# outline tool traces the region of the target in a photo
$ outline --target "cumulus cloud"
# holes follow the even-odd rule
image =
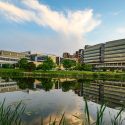
[[[81,35],[91,31],[97,26],[100,24],[100,20],[96,19],[94,19],[93,14],[93,10],[91,9],[80,11],[74,11],[76,12],[68,11],[66,15],[62,12],[55,11],[49,8],[48,6],[41,4],[36,0],[21,0],[23,1],[19,1],[27,6],[27,7],[28,8],[24,9],[14,5],[14,4],[6,2],[0,2],[0,11],[6,16],[12,20],[18,22],[32,21],[41,26],[47,26],[54,30],[58,32],[61,32],[65,34]]]
[[[54,34],[45,38],[41,35],[39,36],[35,34],[32,34],[32,30],[31,32],[27,34],[20,31],[13,31],[15,32],[14,36],[12,33],[11,37],[12,39],[10,43],[9,44],[8,39],[2,36],[3,40],[6,44],[7,43],[13,48],[14,44],[16,47],[14,48],[22,47],[20,46],[22,41],[26,41],[23,45],[25,49],[33,49],[33,46],[35,46],[35,49],[40,50],[47,52],[52,52],[60,54],[65,51],[73,52],[83,47],[85,43],[86,39],[85,38],[86,33],[90,32],[93,30],[101,23],[100,16],[96,15],[94,15],[94,13],[92,9],[78,10],[74,11],[70,10],[64,11],[56,11],[52,9],[48,6],[43,4],[37,0],[0,0],[0,16],[8,18],[7,19],[7,21],[12,21],[18,23],[27,23],[32,22],[36,24],[42,28],[43,27],[48,27],[57,33]],[[18,41],[14,39],[17,37]],[[38,46],[35,45],[40,45]]]

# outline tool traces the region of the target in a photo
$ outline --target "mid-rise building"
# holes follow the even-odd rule
[[[119,39],[121,40],[110,41],[105,43],[104,59],[104,66],[107,67],[111,68],[114,67],[118,68],[122,67],[120,68],[125,68],[125,39]]]
[[[30,61],[34,62],[36,65],[36,66],[42,63],[46,60],[47,57],[50,57],[56,65],[56,56],[55,55],[47,54],[39,54],[35,53],[37,54],[31,54],[30,57]]]
[[[71,58],[71,57],[70,53],[66,52],[63,53],[63,58]]]
[[[84,49],[79,49],[78,54],[78,62],[82,64],[84,63]]]
[[[0,66],[2,66],[2,64],[14,64],[18,62],[21,58],[25,58],[25,54],[24,53],[14,52],[10,51],[0,50]]]
[[[84,53],[84,63],[86,63],[96,65],[100,64],[104,62],[104,44],[96,44],[98,45],[88,46],[89,45],[85,46]]]

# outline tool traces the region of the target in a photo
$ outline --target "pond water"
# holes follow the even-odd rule
[[[0,78],[0,102],[2,102],[5,98],[6,100],[6,104],[8,105],[17,103],[21,101],[26,105],[26,110],[24,115],[22,118],[25,125],[41,125],[41,118],[43,118],[46,125],[48,123],[50,116],[54,119],[60,119],[62,114],[65,112],[66,118],[72,123],[78,125],[76,124],[81,124],[82,119],[79,119],[73,116],[81,117],[83,116],[85,104],[84,99],[85,97],[88,101],[88,104],[91,117],[93,120],[97,118],[96,117],[97,108],[99,108],[101,103],[106,103],[107,106],[104,117],[105,125],[110,125],[110,118],[116,116],[116,115],[120,109],[124,104],[125,100],[125,82],[117,81],[113,81],[93,80],[75,79],[71,79],[65,78],[67,79],[55,78],[43,78],[39,79],[27,78],[9,79],[11,78]],[[125,113],[123,111],[122,115],[123,119],[125,117]],[[125,125],[125,121],[123,121],[123,125]]]

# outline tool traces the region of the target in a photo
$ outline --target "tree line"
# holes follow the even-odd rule
[[[50,57],[46,57],[46,59],[40,64],[36,66],[37,65],[33,62],[29,61],[25,58],[20,59],[18,62],[19,63],[13,64],[4,64],[3,63],[2,68],[16,68],[23,69],[27,71],[41,70],[46,71],[52,70],[54,69],[58,70],[62,70],[61,66],[62,68],[63,66],[63,70],[76,70],[83,71],[81,70],[88,71],[92,71],[93,68],[92,65],[88,64],[82,64],[78,63],[74,60],[67,59],[63,59],[61,62],[61,65],[59,66],[56,65]]]

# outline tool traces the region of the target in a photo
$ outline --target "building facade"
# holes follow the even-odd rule
[[[117,40],[106,42],[104,46],[104,63],[100,65],[96,65],[97,68],[101,68],[104,67],[110,70],[113,69],[125,69],[125,39],[119,39],[121,40]]]
[[[122,67],[120,68],[125,68],[125,39],[120,39],[122,40],[117,40],[108,42],[107,41],[105,45],[104,58],[104,63],[105,65],[103,66],[111,68],[113,67],[118,68]]]
[[[57,61],[56,58],[56,56],[55,55],[47,54],[49,55],[45,54],[31,54],[30,57],[30,61],[35,62],[33,63],[37,65],[35,66],[37,66],[45,61],[47,57],[50,57],[56,65],[57,62],[55,61]]]
[[[104,44],[96,44],[98,45],[88,46],[89,45],[85,46],[84,53],[84,63],[86,63],[94,65],[98,65],[104,63]]]
[[[2,50],[0,50],[0,66],[2,66],[2,64],[14,64],[18,62],[21,58],[25,58],[25,54],[17,52],[8,51]]]

